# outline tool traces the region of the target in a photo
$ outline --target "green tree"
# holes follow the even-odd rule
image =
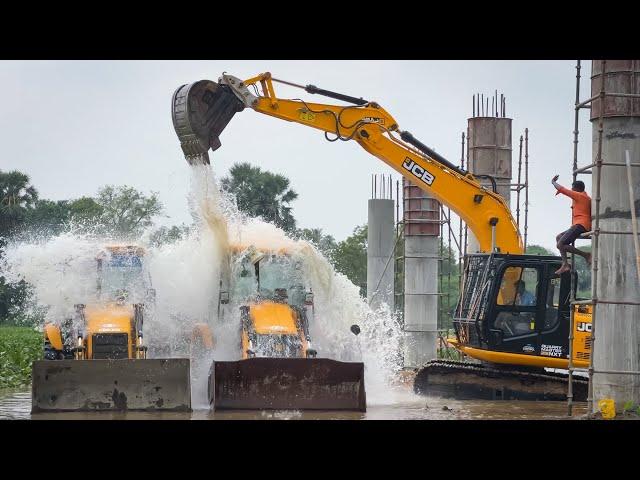
[[[334,265],[337,271],[345,275],[351,282],[360,287],[360,292],[362,296],[366,295],[367,281],[367,238],[368,232],[367,225],[363,225],[355,228],[352,235],[337,244],[333,254]]]
[[[558,254],[551,251],[550,251],[544,247],[539,245],[529,245],[526,249],[526,254],[539,255],[556,255]]]
[[[34,203],[33,208],[27,210],[25,221],[25,226],[30,230],[40,234],[49,233],[56,236],[67,228],[70,217],[69,202],[65,200],[57,201],[53,201],[45,199],[39,199]]]
[[[173,226],[169,228],[165,226],[162,226],[153,232],[150,237],[150,243],[154,246],[160,246],[166,244],[170,244],[175,242],[183,238],[189,231],[189,227],[184,224],[180,226]]]
[[[591,266],[587,264],[586,260],[578,255],[575,255],[575,268],[577,275],[577,289],[576,298],[591,298],[591,283],[592,275]],[[591,245],[587,246],[578,246],[577,248],[584,251],[591,252]]]
[[[4,256],[4,250],[6,246],[6,240],[0,237],[0,324],[14,324],[21,323],[26,315],[26,310],[28,306],[28,301],[31,297],[32,293],[32,287],[22,279],[16,282],[8,282],[6,278],[1,274],[4,268],[5,263]]]
[[[14,171],[4,172],[0,170],[0,233],[7,235],[14,234],[26,219],[28,209],[35,203],[38,198],[38,192],[30,183],[30,177],[22,172]]]
[[[452,248],[450,248],[446,245],[442,245],[440,249],[441,262],[440,260],[439,291],[442,295],[439,296],[440,306],[440,312],[438,324],[438,328],[443,329],[448,329],[453,328],[453,311],[457,303],[459,295],[459,281],[460,267],[458,261],[458,252]]]
[[[72,228],[83,230],[92,229],[100,223],[103,209],[93,198],[86,197],[74,200],[64,200],[54,201],[46,199],[39,199],[34,202],[33,207],[26,210],[24,228],[39,235],[57,235]]]
[[[153,218],[162,214],[164,209],[162,204],[158,198],[158,194],[154,192],[150,196],[146,196],[132,187],[126,186],[115,186],[107,185],[98,191],[97,203],[102,209],[100,220],[101,225],[106,229],[108,233],[127,238],[139,236],[143,230],[153,224]]]
[[[333,258],[337,244],[333,236],[324,234],[320,228],[315,228],[311,229],[305,228],[297,230],[297,237],[301,239],[309,242],[316,246],[320,251],[329,261],[333,262]]]
[[[68,206],[71,222],[77,225],[81,225],[86,227],[91,228],[100,223],[101,219],[105,209],[93,198],[89,197],[82,197],[78,199],[70,201]]]
[[[46,199],[39,199],[34,202],[33,207],[26,210],[24,225],[26,231],[40,235],[57,235],[72,228],[81,231],[86,230],[93,231],[96,226],[100,225],[103,209],[92,197],[83,197],[75,200],[64,200],[54,201]]]
[[[576,296],[579,298],[591,298],[591,268],[582,257],[575,255],[575,269],[578,277],[577,290]],[[543,255],[558,255],[558,253],[549,250],[539,245],[531,245],[527,247],[526,254]],[[580,246],[579,248],[584,251],[591,252],[591,245],[588,246]]]
[[[290,188],[290,181],[285,176],[262,170],[247,163],[241,163],[232,165],[229,175],[221,180],[223,189],[235,195],[239,210],[253,217],[261,217],[288,232],[295,232],[296,222],[291,212],[290,203],[298,198],[298,194]]]

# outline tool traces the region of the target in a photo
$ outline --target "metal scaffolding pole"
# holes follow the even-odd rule
[[[519,142],[519,149],[518,172],[517,190],[516,197],[516,216],[518,229],[520,229],[520,213],[521,181],[522,161],[523,137],[521,134]]]
[[[459,237],[458,254],[459,252],[458,261],[458,277],[459,291],[462,291],[462,264],[464,255],[466,251],[466,244],[463,245],[463,222],[461,217],[459,217]],[[461,170],[464,170],[465,162],[465,134],[463,131],[462,136],[461,166]],[[475,107],[475,100],[474,105]]]
[[[578,162],[579,115],[580,93],[580,74],[581,64],[579,59],[576,66],[576,88],[574,122],[574,133],[573,166],[573,181],[575,182],[577,178]],[[568,387],[567,400],[568,416],[572,416],[573,410],[573,367],[574,313],[575,307],[572,306],[570,310],[569,341],[568,378]],[[575,256],[571,252],[571,276],[570,299],[571,304],[576,301],[575,294],[576,287],[575,280]]]
[[[640,371],[634,370],[595,370],[594,365],[596,332],[598,305],[640,305],[640,302],[628,299],[608,299],[599,297],[598,273],[599,269],[598,253],[600,235],[619,235],[632,234],[637,243],[637,234],[633,223],[631,232],[603,230],[599,229],[601,216],[600,207],[602,199],[601,191],[602,167],[607,166],[626,167],[628,176],[632,222],[634,222],[635,210],[631,172],[631,167],[639,167],[640,163],[631,163],[627,156],[627,162],[604,162],[602,156],[605,106],[605,97],[618,97],[640,99],[640,94],[624,94],[605,91],[606,60],[601,60],[600,89],[598,94],[583,102],[579,101],[580,81],[580,63],[578,59],[576,69],[576,98],[575,102],[573,178],[575,182],[579,174],[593,174],[595,183],[595,203],[594,222],[592,231],[584,233],[581,238],[592,238],[592,296],[590,300],[576,301],[572,276],[569,346],[569,381],[567,398],[569,417],[573,412],[573,401],[572,380],[574,371],[586,371],[582,368],[574,368],[573,363],[573,352],[572,347],[574,324],[574,310],[577,305],[592,305],[591,334],[591,351],[588,371],[589,381],[587,402],[589,414],[593,412],[593,374],[640,375]],[[584,109],[590,109],[595,100],[599,100],[599,109],[597,136],[597,148],[596,161],[588,166],[579,168],[577,159],[578,145],[578,132],[579,110]],[[640,259],[637,266],[640,276]],[[572,261],[572,272],[576,268]]]

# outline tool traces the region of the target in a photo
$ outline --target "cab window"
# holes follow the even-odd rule
[[[539,280],[539,273],[537,268],[511,266],[504,271],[497,299],[497,304],[500,308],[493,323],[493,327],[502,331],[504,338],[517,337],[535,333],[535,326],[537,295]]]
[[[497,301],[498,305],[505,305],[529,307],[536,306],[537,299],[538,279],[538,271],[536,268],[514,267],[509,267],[504,271]]]
[[[544,330],[551,330],[556,326],[559,320],[558,310],[559,308],[561,279],[559,277],[549,279],[549,285],[547,293],[545,316],[544,326]]]

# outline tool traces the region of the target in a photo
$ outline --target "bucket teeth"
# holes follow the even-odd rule
[[[183,85],[174,92],[172,102],[172,118],[175,131],[181,143],[181,147],[187,161],[190,165],[199,164],[210,164],[208,150],[216,151],[221,145],[219,136],[236,112],[242,111],[244,106],[227,85],[222,85],[209,80],[203,80],[190,84]]]

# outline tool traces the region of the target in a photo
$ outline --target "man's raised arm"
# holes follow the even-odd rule
[[[558,181],[559,175],[555,175],[552,179],[552,181],[551,181],[553,185],[556,189],[556,194],[557,196],[560,192],[561,193],[573,199],[575,199],[579,197],[579,195],[575,192],[563,186],[556,182]]]

